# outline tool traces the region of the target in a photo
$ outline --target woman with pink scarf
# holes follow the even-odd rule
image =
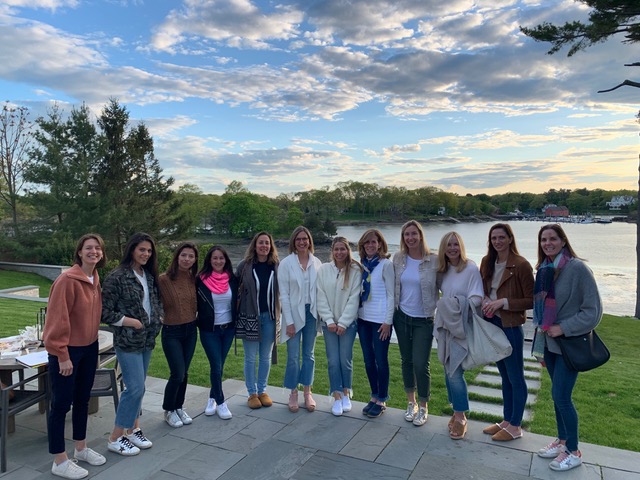
[[[209,249],[205,257],[203,266],[196,279],[198,317],[197,322],[200,333],[200,340],[210,363],[210,377],[211,387],[208,401],[204,412],[208,417],[217,413],[220,418],[226,420],[230,419],[232,415],[226,403],[222,387],[222,377],[225,360],[232,344],[235,335],[236,307],[237,301],[238,285],[229,256],[223,247],[214,246]]]

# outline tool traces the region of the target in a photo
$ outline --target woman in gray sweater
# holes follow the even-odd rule
[[[558,224],[544,225],[538,235],[538,254],[537,271],[534,292],[534,323],[537,328],[537,334],[544,342],[543,359],[552,381],[552,396],[554,403],[558,433],[557,439],[538,451],[538,455],[543,458],[553,458],[549,466],[552,470],[565,471],[579,466],[582,462],[581,453],[578,448],[578,415],[572,399],[572,392],[577,380],[578,372],[570,368],[565,361],[555,338],[562,335],[575,336],[584,334],[596,327],[602,316],[602,303],[593,274],[583,261],[576,256],[562,227]],[[535,342],[541,346],[543,342]]]

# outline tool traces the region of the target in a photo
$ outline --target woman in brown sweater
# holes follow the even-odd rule
[[[188,379],[188,371],[195,349],[197,339],[196,320],[197,311],[195,281],[198,265],[198,251],[196,245],[187,241],[178,246],[167,272],[159,276],[159,289],[165,313],[162,330],[162,345],[170,370],[170,376],[165,388],[163,404],[166,422],[171,426],[176,428],[193,423],[191,417],[184,411],[183,407]]]
[[[85,478],[89,472],[69,459],[65,450],[65,418],[73,404],[72,421],[75,459],[94,465],[103,465],[106,461],[104,456],[87,447],[86,436],[89,400],[98,360],[98,331],[101,317],[102,297],[97,269],[105,265],[104,242],[98,234],[87,234],[79,239],[74,254],[74,266],[60,275],[51,287],[44,333],[44,343],[49,356],[49,373],[51,385],[51,406],[48,424],[49,452],[55,456],[51,470],[53,474],[65,478]]]

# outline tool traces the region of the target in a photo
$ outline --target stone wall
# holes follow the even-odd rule
[[[0,269],[24,272],[37,274],[53,281],[63,272],[69,269],[71,267],[67,266],[46,265],[40,264],[18,263],[10,262],[0,262]]]

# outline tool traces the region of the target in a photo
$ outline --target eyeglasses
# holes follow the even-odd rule
[[[296,238],[295,241],[297,243],[305,243],[309,241],[309,238],[307,237],[298,237],[300,238]]]

